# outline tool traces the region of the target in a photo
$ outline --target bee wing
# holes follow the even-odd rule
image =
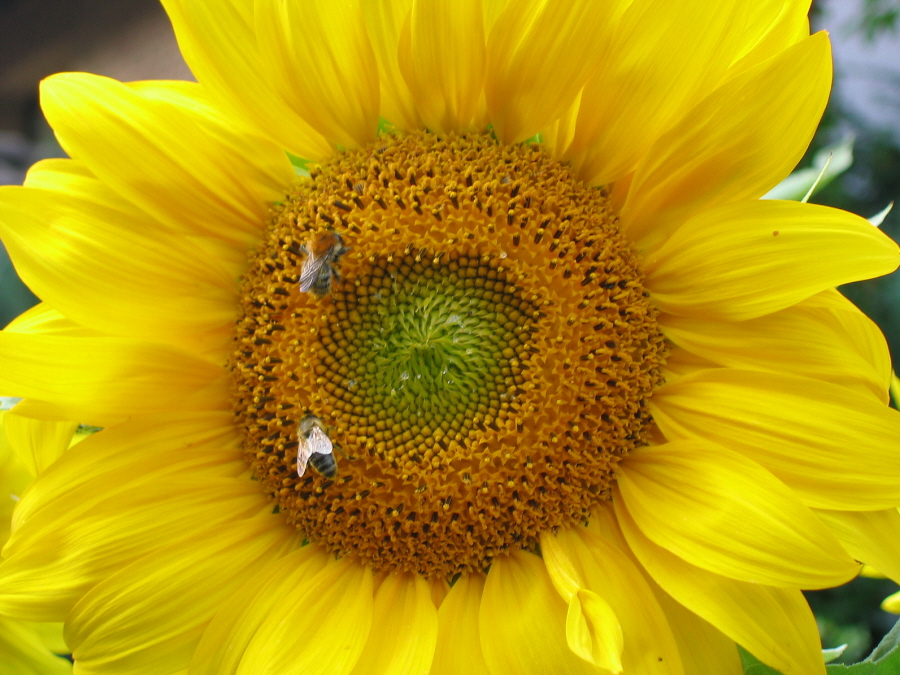
[[[308,461],[312,454],[331,454],[333,450],[333,444],[325,432],[318,427],[314,427],[310,432],[307,438],[300,437],[299,441],[297,459],[297,466],[298,478],[304,475]]]
[[[311,251],[304,261],[301,270],[301,274],[298,282],[300,292],[308,292],[312,287],[322,269],[327,263],[327,256],[315,256]]]

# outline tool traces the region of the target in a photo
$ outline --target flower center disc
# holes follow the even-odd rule
[[[533,546],[543,531],[588,518],[592,508],[609,497],[618,460],[645,440],[650,422],[645,402],[660,380],[659,369],[666,352],[634,255],[621,234],[605,194],[577,183],[566,168],[532,145],[501,146],[486,135],[438,136],[425,132],[383,139],[367,148],[340,153],[313,171],[278,207],[242,281],[242,317],[237,323],[233,364],[236,419],[244,434],[246,458],[280,510],[306,537],[342,556],[354,556],[375,569],[405,570],[436,578],[482,569],[507,548]],[[337,474],[331,479],[309,466],[299,478],[296,463],[301,419],[313,414],[333,444]],[[301,292],[298,282],[310,258],[336,252],[339,239],[347,251],[331,257],[311,291]]]

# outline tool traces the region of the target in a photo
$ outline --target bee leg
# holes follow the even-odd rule
[[[358,458],[355,456],[351,457],[346,454],[339,445],[335,444],[332,446],[345,458],[350,461],[356,460]]]

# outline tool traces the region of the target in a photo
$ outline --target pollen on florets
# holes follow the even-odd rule
[[[311,540],[379,569],[413,571],[432,578],[485,568],[495,556],[512,547],[532,547],[543,531],[587,518],[592,508],[609,497],[618,460],[645,441],[651,424],[645,401],[658,384],[666,347],[644,289],[637,258],[617,228],[616,216],[603,192],[578,183],[563,164],[552,161],[535,145],[502,146],[486,135],[437,136],[425,132],[383,139],[368,147],[335,155],[300,182],[276,210],[243,280],[242,318],[237,323],[233,361],[235,410],[248,461],[284,516]],[[298,422],[307,414],[316,415],[336,448],[337,475],[330,479],[312,470],[297,476]],[[323,294],[301,292],[297,284],[316,238],[336,235],[345,247]]]

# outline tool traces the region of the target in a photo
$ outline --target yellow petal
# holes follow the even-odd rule
[[[632,3],[622,17],[608,55],[600,61],[600,68],[584,88],[581,107],[570,153],[582,179],[591,184],[602,185],[617,180],[631,171],[657,138],[683,116],[693,102],[710,92],[720,80],[740,45],[732,33],[740,35],[745,11],[742,3],[731,0],[716,2],[673,3],[666,0],[647,0]]]
[[[627,509],[617,505],[619,522],[632,550],[649,574],[670,596],[752,653],[758,658],[786,675],[801,675],[824,674],[824,665],[821,655],[819,638],[814,617],[801,592],[795,589],[780,588],[738,581],[700,569],[650,541],[632,519]]]
[[[78,423],[67,421],[60,422],[37,420],[19,415],[13,410],[4,413],[1,433],[5,433],[10,445],[16,453],[19,459],[33,477],[44,472],[52,463],[58,459],[70,444]]]
[[[227,599],[241,587],[253,572],[266,562],[285,554],[295,536],[293,529],[285,527],[282,516],[266,515],[230,523],[190,542],[179,542],[143,558],[109,577],[91,589],[73,609],[66,623],[65,638],[81,671],[87,674],[109,672],[136,675],[175,671],[187,667],[200,637],[200,632]]]
[[[881,609],[889,613],[900,614],[900,591],[898,591],[884,599],[881,605]]]
[[[0,606],[3,610],[34,620],[63,620],[76,601],[98,582],[146,555],[154,555],[161,545],[179,543],[184,550],[192,547],[194,540],[218,526],[227,526],[258,513],[266,507],[266,500],[252,481],[245,479],[210,478],[202,476],[180,476],[136,486],[139,492],[131,494],[120,492],[109,498],[95,496],[103,488],[95,483],[88,486],[94,491],[80,490],[47,506],[14,533],[4,550],[6,559],[0,567],[0,583],[3,589]]]
[[[745,320],[781,310],[826,289],[845,283],[882,275],[892,271],[900,264],[900,247],[862,218],[838,209],[796,202],[768,200],[734,203],[705,211],[684,224],[662,246],[645,251],[646,285],[657,307],[673,314],[733,320]]]
[[[43,643],[33,624],[0,616],[0,654],[4,675],[72,675],[72,665],[69,661],[52,653]]]
[[[741,322],[722,321],[701,316],[661,315],[659,320],[662,330],[668,339],[694,354],[723,366],[787,373],[824,380],[873,396],[887,404],[891,370],[890,357],[883,334],[873,322],[835,290],[818,294],[793,306],[769,315]]]
[[[177,231],[189,222],[199,232],[248,244],[253,243],[268,219],[267,203],[278,200],[296,176],[285,154],[276,145],[235,124],[206,100],[198,84],[160,82],[123,84],[110,79],[81,73],[68,73],[47,78],[41,85],[41,106],[62,145],[71,156],[83,162],[96,177],[146,212]]]
[[[225,409],[228,405],[226,369],[170,347],[126,338],[89,338],[18,334],[5,331],[0,333],[0,391],[12,396],[40,399],[52,403],[64,419],[80,420],[84,423],[105,426],[110,418],[163,411]]]
[[[441,0],[413,0],[411,14],[402,32],[399,50],[399,65],[417,106],[420,118],[428,129],[443,133],[466,130],[472,122],[482,93],[485,68],[485,36],[482,0],[467,2],[445,2]]]
[[[748,38],[735,58],[728,74],[729,76],[755,65],[779,53],[785,49],[809,36],[809,20],[810,0],[759,0],[747,6],[747,25],[743,35]]]
[[[667,620],[653,593],[636,564],[618,546],[615,540],[582,527],[573,527],[559,533],[557,539],[560,548],[572,560],[585,582],[587,589],[603,595],[620,623],[624,641],[622,660],[624,673],[652,673],[656,675],[684,675],[677,646]]]
[[[274,608],[284,601],[286,596],[319,572],[328,564],[329,557],[323,548],[315,545],[307,545],[263,567],[236,593],[228,599],[205,630],[191,662],[189,670],[190,675],[234,675],[237,671],[246,649],[256,632]]]
[[[93,209],[112,208],[128,215],[126,220],[131,221],[138,217],[145,221],[144,227],[155,230],[162,226],[176,235],[178,239],[199,247],[220,265],[229,271],[230,278],[235,279],[244,273],[247,263],[247,244],[245,235],[239,230],[230,234],[226,223],[209,230],[198,229],[197,224],[186,220],[169,219],[165,224],[145,214],[138,216],[142,211],[96,178],[81,162],[65,159],[49,159],[38,162],[29,169],[24,183],[26,187],[49,190],[81,203],[91,204]],[[132,83],[132,86],[143,86],[149,83]]]
[[[185,238],[166,232],[155,222],[117,197],[94,179],[95,193],[87,199],[48,189],[9,187],[0,188],[0,206],[3,210],[0,233],[20,276],[37,295],[78,323],[110,334],[145,338],[174,344],[195,351],[214,349],[223,354],[228,347],[236,311],[237,281],[205,252]]]
[[[507,5],[490,34],[487,45],[485,90],[487,106],[495,132],[501,142],[511,144],[525,140],[565,112],[603,58],[611,33],[610,11],[614,3],[571,0],[522,0]]]
[[[598,593],[585,587],[585,581],[561,547],[554,534],[546,532],[541,535],[541,550],[547,570],[558,593],[568,604],[566,623],[566,637],[570,650],[584,660],[613,673],[622,673],[623,634],[621,626],[612,608]]]
[[[379,114],[379,77],[375,54],[369,41],[358,1],[334,2],[330,0],[309,0],[299,3],[282,0],[258,0],[255,4],[255,28],[260,56],[271,86],[314,129],[336,146],[349,147],[364,144],[375,139]]]
[[[362,2],[361,6],[369,37],[378,62],[380,79],[380,95],[382,116],[398,129],[408,131],[421,126],[413,97],[403,78],[399,64],[398,47],[401,31],[411,9],[413,0],[391,0],[382,2]]]
[[[16,317],[4,330],[11,333],[26,333],[73,337],[100,337],[100,333],[81,326],[48,305],[42,302]]]
[[[308,124],[299,113],[290,107],[283,97],[287,92],[278,91],[264,76],[268,65],[260,52],[254,28],[253,3],[246,0],[220,0],[213,4],[188,0],[161,0],[171,20],[183,56],[195,76],[219,103],[243,116],[258,129],[269,135],[287,150],[300,157],[317,160],[331,154],[327,141]]]
[[[482,574],[469,574],[461,577],[453,584],[438,611],[439,630],[430,675],[459,675],[459,673],[469,673],[473,675],[490,675],[482,653],[479,622],[479,612],[485,580]]]
[[[319,572],[304,579],[274,607],[249,643],[237,671],[237,675],[299,675],[307,673],[327,672],[331,675],[346,675],[352,671],[367,641],[373,617],[373,586],[371,570],[357,562],[345,558],[330,562]]]
[[[786,483],[807,505],[836,510],[878,510],[900,504],[900,469],[896,441],[900,434],[900,413],[880,403],[873,398],[827,382],[776,373],[722,368],[697,373],[657,389],[650,404],[653,417],[667,438],[687,438],[708,439],[737,451],[764,467]]]
[[[375,593],[372,627],[365,647],[351,675],[406,675],[410,673],[427,673],[434,657],[438,633],[438,614],[431,597],[431,587],[425,579],[413,574],[398,575],[388,574]]]
[[[630,453],[620,465],[617,482],[622,502],[614,501],[618,513],[625,508],[645,535],[653,542],[698,567],[739,580],[784,587],[819,588],[841,584],[855,576],[860,568],[840,547],[835,537],[796,497],[786,486],[758,465],[739,454],[704,441],[691,440],[641,448]]]
[[[858,560],[872,566],[885,575],[895,581],[900,580],[900,514],[896,508],[886,510],[858,512],[817,510],[816,514],[835,534],[849,554]]]
[[[71,498],[72,493],[79,490],[94,499],[133,489],[142,482],[160,480],[181,472],[191,476],[237,477],[247,469],[242,454],[240,437],[234,426],[231,412],[208,413],[180,413],[140,416],[94,434],[68,450],[30,487],[17,506],[13,521],[14,530],[21,527],[44,507],[59,499]]]
[[[676,382],[682,377],[692,374],[699,370],[721,367],[718,364],[695,354],[685,349],[678,347],[674,347],[670,352],[666,359],[666,363],[661,369],[665,382],[670,384]]]
[[[729,79],[689,111],[680,121],[653,144],[639,164],[621,215],[621,222],[633,239],[661,239],[699,210],[734,201],[759,198],[791,172],[807,148],[826,104],[831,83],[831,59],[828,38],[823,32],[806,39],[772,58]]]
[[[663,591],[654,586],[657,599],[664,611],[678,645],[685,675],[744,675],[744,670],[736,643],[719,630],[674,600]]]
[[[479,615],[482,649],[485,661],[491,673],[516,673],[520,675],[542,675],[555,672],[571,675],[597,673],[595,668],[575,655],[568,647],[565,632],[567,605],[555,591],[542,560],[536,555],[517,550],[509,555],[494,559],[486,582]]]

